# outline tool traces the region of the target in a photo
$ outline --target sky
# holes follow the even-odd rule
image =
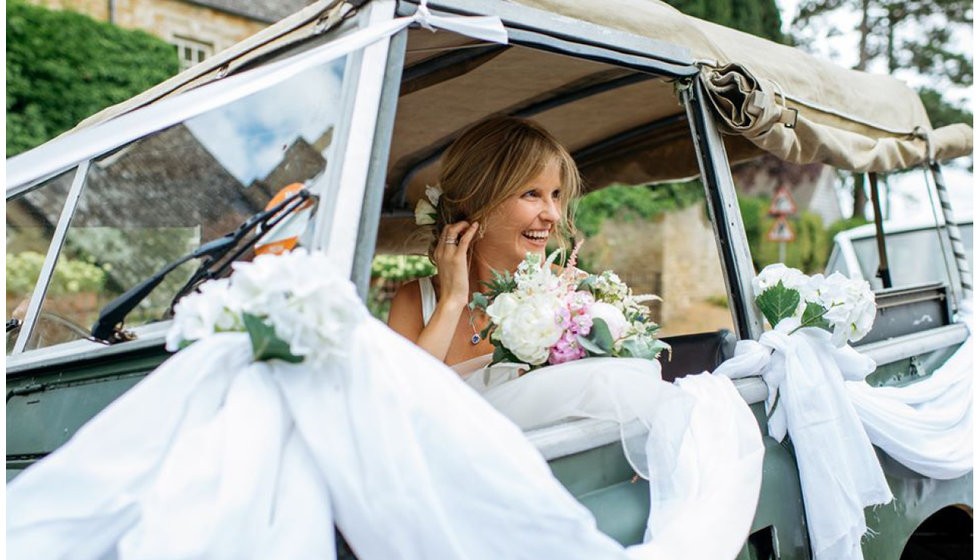
[[[889,182],[890,189],[889,202],[890,219],[897,222],[921,221],[930,215],[929,194],[925,187],[923,172],[914,171],[892,177]],[[957,220],[972,218],[976,199],[973,194],[973,173],[969,172],[967,157],[944,164],[943,174]],[[832,39],[816,42],[814,54],[844,66],[853,66],[857,61],[858,33],[843,34]],[[789,32],[791,23],[796,13],[799,0],[776,0],[781,12],[783,23],[783,32]],[[975,106],[974,88],[945,88],[949,98],[963,100],[971,106]],[[972,33],[960,33],[956,38],[964,52],[974,52],[975,38]],[[850,17],[845,14],[836,16],[839,27],[856,26],[859,20],[856,13]],[[843,212],[847,215],[851,212],[851,201],[849,193],[842,193],[840,197]],[[922,85],[921,79],[909,74],[896,76],[913,86]],[[873,68],[873,71],[884,72],[884,68]]]
[[[274,87],[256,93],[226,106],[213,110],[187,121],[186,125],[194,135],[226,169],[243,185],[248,186],[254,179],[262,179],[280,163],[284,151],[300,136],[312,144],[337,121],[345,59],[340,59],[308,70]],[[334,103],[324,103],[324,99],[333,99]]]

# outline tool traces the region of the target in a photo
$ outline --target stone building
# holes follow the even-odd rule
[[[123,28],[144,30],[176,46],[183,70],[231,46],[273,23],[310,4],[314,0],[28,0],[51,9],[65,9],[83,13],[97,20],[110,22]]]

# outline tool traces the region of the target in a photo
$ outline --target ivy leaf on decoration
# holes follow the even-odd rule
[[[247,313],[242,314],[245,328],[252,344],[254,360],[258,361],[278,359],[291,363],[299,363],[303,361],[303,357],[292,354],[288,343],[277,336],[274,328],[258,316]]]
[[[757,304],[771,326],[775,327],[781,320],[793,316],[795,313],[800,301],[800,295],[798,291],[785,287],[781,280],[776,284],[768,288],[760,295],[755,299]]]
[[[801,319],[801,327],[816,327],[824,329],[828,331],[832,331],[832,327],[830,323],[824,316],[828,311],[824,306],[814,302],[807,302],[806,306]]]

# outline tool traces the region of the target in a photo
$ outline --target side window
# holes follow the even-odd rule
[[[586,240],[582,247],[580,266],[591,272],[613,270],[638,294],[654,294],[662,299],[651,303],[652,317],[661,327],[661,335],[665,337],[733,329],[721,261],[712,224],[708,216],[703,187],[699,180],[682,183],[667,183],[655,185],[611,185],[584,196],[577,207],[576,220],[581,234]]]
[[[6,210],[6,303],[8,328],[6,352],[9,356],[20,330],[12,325],[20,325],[25,318],[29,302],[39,278],[44,260],[51,242],[75,174],[74,168],[39,185],[25,194],[7,201]],[[77,278],[67,277],[62,274],[55,278],[50,289],[54,291],[63,292],[82,288]]]
[[[103,306],[167,264],[203,244],[234,230],[251,215],[264,209],[279,190],[294,183],[310,184],[323,176],[340,111],[346,59],[342,58],[308,70],[282,83],[148,136],[92,161],[53,276],[75,279],[69,290],[49,290],[28,348],[39,348],[84,337]],[[192,260],[171,273],[125,320],[127,329],[168,318],[172,299],[200,263]],[[253,252],[248,251],[239,258],[250,259]]]

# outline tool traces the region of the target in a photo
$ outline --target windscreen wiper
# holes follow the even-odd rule
[[[126,316],[160,284],[167,275],[181,265],[193,259],[202,259],[201,264],[172,300],[169,311],[178,300],[195,289],[201,282],[220,277],[234,261],[253,246],[279,223],[314,197],[310,191],[304,188],[289,196],[273,207],[253,215],[234,231],[202,245],[190,253],[166,265],[153,275],[135,286],[103,307],[96,322],[92,325],[91,334],[94,339],[111,344],[133,339],[133,335],[122,330],[121,325]],[[257,227],[258,231],[243,243],[244,239]]]

